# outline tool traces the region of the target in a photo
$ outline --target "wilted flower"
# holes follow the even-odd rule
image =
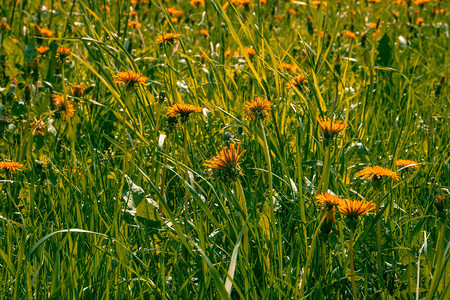
[[[129,71],[121,72],[113,76],[114,80],[113,82],[116,84],[120,84],[125,86],[126,89],[130,89],[135,87],[139,85],[140,84],[145,84],[145,83],[148,78],[144,76],[140,73],[135,72],[131,70],[127,70]]]
[[[253,100],[245,102],[243,108],[246,119],[249,120],[255,119],[258,120],[265,120],[269,115],[267,111],[272,109],[272,107],[273,103],[266,99],[261,97],[255,97]]]

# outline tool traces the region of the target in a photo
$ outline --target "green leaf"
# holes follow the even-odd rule
[[[385,33],[379,42],[379,44],[377,48],[378,54],[378,56],[376,62],[378,65],[385,66],[389,66],[392,60],[392,56],[393,50],[391,45],[391,41],[387,33]]]
[[[154,200],[147,198],[145,200],[140,203],[139,204],[136,209],[136,217],[142,218],[153,223],[155,223],[160,224],[162,220],[159,214],[158,210],[159,206],[158,205]]]
[[[35,44],[34,41],[30,43],[29,43],[26,48],[24,52],[25,56],[25,59],[27,63],[31,63],[32,62],[34,57],[34,53],[36,52],[35,48]]]
[[[22,50],[10,39],[7,38],[3,40],[3,47],[7,55],[7,58],[8,72],[11,77],[16,77],[21,74],[24,73],[15,66],[22,66],[24,63],[24,55]]]

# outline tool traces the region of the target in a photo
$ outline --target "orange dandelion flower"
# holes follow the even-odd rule
[[[416,24],[416,25],[423,26],[425,25],[424,18],[420,17],[418,19],[417,17]]]
[[[339,202],[338,207],[338,209],[342,215],[344,215],[347,219],[351,220],[355,220],[360,216],[366,215],[367,214],[377,206],[371,201],[367,202],[363,199],[359,201],[357,200],[343,199]]]
[[[77,97],[82,97],[84,95],[85,89],[81,84],[78,84],[74,86],[71,90],[72,96]]]
[[[328,4],[327,1],[311,1],[311,5],[317,7],[321,5],[322,4],[324,8],[327,7]]]
[[[254,0],[240,0],[239,3],[240,1],[238,8],[239,8],[243,9],[241,8],[247,9],[254,6],[253,1]]]
[[[167,115],[168,117],[177,118],[181,118],[182,122],[186,122],[189,118],[190,113],[201,112],[203,108],[194,105],[183,103],[174,103],[171,107],[167,108]]]
[[[136,11],[130,11],[129,14],[130,18],[131,17],[138,15],[138,12]]]
[[[345,30],[341,33],[345,36],[350,39],[355,39],[357,38],[355,33],[354,33],[351,31]]]
[[[296,76],[287,84],[286,88],[289,89],[294,88],[292,87],[302,88],[305,86],[308,81],[307,80],[305,75],[301,74]]]
[[[417,162],[413,160],[399,159],[396,161],[396,165],[398,166],[410,168],[417,168],[419,167]]]
[[[208,36],[209,35],[209,31],[206,29],[201,29],[200,32],[200,34],[204,36]]]
[[[254,99],[250,101],[246,101],[243,106],[245,117],[248,120],[256,119],[257,120],[264,120],[269,116],[268,111],[272,109],[272,107],[273,103],[266,99],[261,97],[255,97]]]
[[[395,0],[393,3],[398,5],[405,6],[407,5],[406,1],[404,0]]]
[[[52,97],[53,104],[63,115],[64,119],[68,120],[69,117],[73,117],[75,113],[75,109],[73,105],[67,98],[62,95],[58,94],[53,94]]]
[[[145,83],[148,78],[144,76],[140,73],[135,72],[131,70],[127,70],[129,71],[121,72],[113,76],[115,84],[124,85],[126,89],[130,89],[135,87],[139,85],[140,84],[145,84]]]
[[[39,36],[48,37],[50,38],[53,37],[54,32],[50,30],[45,28],[40,28],[37,24],[35,25],[34,26],[35,30],[35,34]]]
[[[326,139],[331,138],[336,134],[337,134],[343,130],[349,126],[341,121],[342,120],[335,121],[335,119],[331,120],[330,118],[326,119],[323,119],[319,117],[317,117],[317,121],[319,122],[319,126],[320,126],[323,132]]]
[[[57,50],[57,56],[59,57],[60,61],[64,61],[63,62],[70,56],[71,50],[72,49],[63,46],[59,46]]]
[[[35,48],[37,52],[41,54],[41,55],[47,52],[50,48],[45,46],[39,46],[41,47],[37,47]]]
[[[414,3],[412,4],[419,5],[423,5],[431,1],[432,0],[416,0],[412,2]]]
[[[208,59],[209,59],[208,55],[205,51],[201,50],[201,56],[202,62],[203,62]]]
[[[161,35],[156,39],[157,43],[162,44],[172,44],[178,41],[178,40],[182,35],[183,34],[175,33],[166,33],[162,35]]]
[[[324,223],[322,224],[321,229],[322,232],[327,234],[331,231],[333,223],[334,225],[335,223],[335,206],[337,206],[341,200],[342,199],[338,197],[329,193],[324,193],[320,194],[315,197],[317,202],[321,204],[322,204],[321,215],[321,219],[325,217]]]
[[[241,3],[241,0],[230,0],[230,2],[234,5],[238,7]],[[226,1],[222,7],[223,10],[226,10],[228,8],[229,4],[228,0],[227,3]]]
[[[286,63],[282,63],[277,67],[281,70],[286,70],[288,71],[293,75],[297,73],[297,69],[294,65]]]
[[[107,5],[101,5],[101,10],[103,10],[107,12],[108,13],[110,13],[110,7]]]
[[[11,30],[10,25],[5,22],[0,22],[0,30],[2,29]]]
[[[17,162],[9,161],[1,161],[0,164],[0,170],[4,170],[10,173],[14,173],[20,171],[22,171],[23,165]]]
[[[203,165],[213,169],[219,170],[223,176],[227,179],[235,179],[242,174],[241,170],[239,166],[241,157],[242,157],[246,150],[239,152],[240,142],[235,149],[235,143],[231,143],[229,147],[225,147],[218,152],[216,156],[208,160]]]
[[[167,12],[171,15],[177,18],[179,18],[183,17],[184,13],[182,10],[179,10],[174,7],[169,7],[171,8],[167,8]]]
[[[379,166],[368,166],[366,167],[365,167],[360,171],[355,174],[355,176],[360,177],[363,179],[370,179],[374,181],[380,180],[385,177],[387,178],[391,178],[396,180],[400,180],[398,173],[389,169],[384,168]]]
[[[205,1],[203,0],[191,0],[190,3],[190,5],[194,8],[202,7],[205,6]]]
[[[272,17],[277,20],[282,20],[284,18],[282,14],[276,14]]]
[[[248,47],[246,48],[245,49],[245,50],[247,54],[249,57],[253,57],[256,53],[254,49],[252,47]]]
[[[129,21],[128,24],[128,26],[134,29],[137,29],[142,27],[142,24],[137,21],[136,21],[132,20],[134,21]]]
[[[328,193],[323,193],[316,196],[315,197],[317,202],[323,205],[323,207],[328,208],[326,209],[331,209],[338,205],[341,198],[332,194]]]
[[[224,54],[225,59],[226,58],[229,58],[231,54],[231,50],[226,50]],[[239,57],[239,53],[238,51],[234,51],[233,56],[233,58],[237,58]]]

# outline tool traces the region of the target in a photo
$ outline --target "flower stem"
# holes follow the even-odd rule
[[[312,254],[314,251],[317,238],[320,229],[326,218],[326,215],[324,215],[321,220],[314,234],[308,254],[303,273],[302,279],[300,285],[300,294],[299,298],[303,298],[303,293],[304,287],[306,284],[309,266],[312,258]]]
[[[246,221],[248,218],[248,213],[246,201],[244,192],[243,191],[242,185],[239,178],[238,178],[235,185],[236,187],[236,193],[240,207],[242,210],[244,214],[244,218],[242,218],[242,225],[245,226]],[[249,259],[249,246],[248,229],[248,225],[247,227],[244,231],[243,243],[244,247],[244,251],[247,262]]]
[[[302,172],[302,167],[301,146],[301,134],[298,130],[296,143],[297,147],[297,173],[298,180],[297,184],[298,188],[298,195],[300,206],[300,216],[302,224],[303,231],[303,235],[305,246],[307,243],[306,219],[305,209],[305,205],[303,197],[302,178],[303,177]]]
[[[326,276],[326,262],[327,258],[326,251],[326,243],[325,239],[322,240],[321,249],[322,253],[321,253],[322,271],[322,275],[325,276]]]
[[[159,191],[162,198],[165,199],[165,195],[164,191],[165,187],[166,175],[167,167],[166,169],[167,162],[167,158],[169,153],[170,145],[170,134],[168,134],[166,138],[166,146],[164,158],[164,162],[162,168],[162,173],[160,183],[160,191]],[[159,199],[158,202],[161,216],[164,216],[164,211],[162,206],[160,202],[159,204]]]
[[[184,123],[184,162],[186,166],[185,178],[184,179],[187,184],[189,178],[188,169],[188,161],[189,163],[188,156],[188,134],[187,125],[188,124]],[[188,205],[189,207],[189,190],[186,184],[185,185],[185,195],[184,199],[185,219],[185,223],[186,225],[189,217]]]
[[[267,139],[263,122],[263,120],[260,120],[260,123],[262,131],[264,143],[264,147],[267,165],[268,174],[269,192],[269,204],[271,212],[271,223],[274,227],[275,225],[275,219],[273,201],[273,192],[272,169],[269,149]]]
[[[262,120],[260,120],[261,127],[263,135],[264,145],[265,154],[266,158],[268,173],[269,190],[269,194],[272,205],[271,205],[273,209],[273,201],[272,197],[273,191],[272,172],[271,161],[270,157],[270,153],[266,136],[264,125]]]
[[[68,94],[66,91],[65,76],[65,63],[63,60],[61,67],[62,85],[62,89],[65,108],[65,114],[66,120],[68,123],[69,132],[69,136],[71,144],[71,148],[73,156],[73,165],[75,169],[76,167],[75,144],[75,130],[73,127],[72,119],[70,118],[69,109],[69,105],[68,101],[69,101]]]
[[[352,289],[353,297],[354,299],[358,299],[355,280],[354,260],[353,246],[354,242],[354,232],[352,228],[350,231],[349,249],[350,267],[350,272]]]
[[[376,222],[376,227],[377,247],[377,266],[379,279],[382,283],[384,286],[383,281],[382,263],[381,250],[381,223],[379,217]],[[380,211],[380,204],[379,191],[377,187],[376,190],[377,194],[375,196],[374,201],[376,205],[376,215],[378,215]]]
[[[330,173],[330,164],[331,146],[329,145],[330,141],[327,140],[324,142],[326,150],[325,159],[323,167],[323,171],[318,190],[324,192],[322,193],[326,193],[328,190],[329,181]]]

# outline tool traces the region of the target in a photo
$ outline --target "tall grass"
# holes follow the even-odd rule
[[[450,296],[448,205],[450,179],[448,86],[440,78],[449,74],[448,14],[443,0],[424,4],[343,0],[315,6],[309,1],[253,1],[255,5],[247,8],[212,0],[195,9],[186,1],[77,1],[4,1],[0,11],[10,28],[0,25],[0,87],[0,161],[14,161],[23,164],[22,172],[0,171],[0,299],[172,299],[235,298],[256,299],[321,298],[446,299]],[[339,212],[327,238],[320,230],[323,221],[315,196],[327,190],[343,198],[379,200],[380,212],[361,217],[354,232],[350,231]],[[246,151],[241,162],[242,176],[232,183],[202,164],[225,146],[239,142]],[[385,180],[379,188],[354,176],[357,171],[376,164],[400,172],[400,181]],[[86,88],[84,96],[70,98],[77,111],[68,122],[52,103],[51,93],[69,94],[79,82]],[[262,96],[275,104],[264,122],[244,119],[243,103]],[[204,111],[191,114],[188,122],[171,123],[166,114],[168,106],[182,102],[202,107]],[[340,119],[350,126],[326,143],[316,117]],[[146,84],[129,89],[114,83],[114,75],[131,69],[149,78]],[[304,86],[287,88],[294,75],[278,66],[283,62],[291,64],[308,79]],[[161,45],[155,40],[161,33],[183,33],[178,43]],[[72,49],[68,64],[58,63],[55,52],[60,44]],[[418,161],[418,168],[396,166],[398,158]],[[42,136],[29,124],[37,118],[46,125]],[[54,31],[52,37],[38,36],[34,24]],[[381,250],[378,261],[377,224],[379,221]],[[138,20],[143,26],[135,29],[128,25],[129,20]],[[44,55],[34,50],[40,45],[50,47]],[[174,19],[172,5],[185,13]],[[39,59],[38,74],[34,73],[33,60]],[[355,32],[357,38],[347,37],[344,30]],[[202,36],[199,29],[209,29],[209,35]],[[377,29],[367,26],[379,19]],[[424,18],[424,25],[417,24],[419,16]],[[26,95],[26,86],[31,87],[31,96]]]

